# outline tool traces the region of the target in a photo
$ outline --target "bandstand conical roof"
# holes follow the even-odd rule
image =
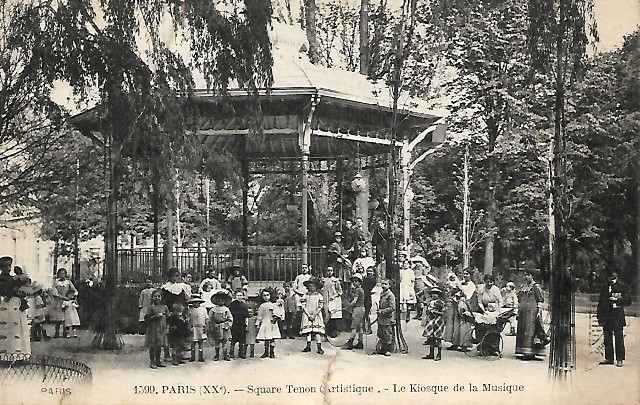
[[[222,96],[207,89],[206,82],[201,74],[194,73],[196,88],[194,94],[200,113],[197,131],[205,146],[254,160],[267,159],[298,159],[301,155],[301,135],[305,127],[312,129],[309,144],[310,159],[330,159],[360,155],[365,156],[387,153],[391,144],[390,130],[392,119],[393,101],[389,90],[382,82],[374,83],[358,73],[310,64],[305,54],[299,51],[305,33],[294,27],[276,24],[272,37],[274,62],[272,70],[274,80],[271,89],[260,89],[259,98],[263,131],[262,136],[248,136],[251,132],[251,121],[255,116],[255,100],[243,89],[231,83],[227,96]],[[425,101],[402,96],[398,102],[398,131],[409,142],[444,116],[429,109]],[[95,125],[95,115],[84,113],[73,118],[72,122],[81,129]],[[429,147],[444,140],[444,131],[432,131],[419,145]]]

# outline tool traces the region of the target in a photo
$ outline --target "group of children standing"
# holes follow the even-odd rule
[[[205,306],[205,301],[200,294],[194,293],[187,301],[187,308],[180,302],[171,303],[171,309],[164,303],[162,289],[154,289],[151,294],[151,304],[145,311],[144,320],[146,327],[145,343],[149,350],[150,368],[165,367],[161,359],[161,350],[165,349],[165,359],[170,359],[173,365],[185,364],[182,353],[190,345],[190,362],[205,362],[203,343],[209,338],[215,349],[214,361],[222,360],[229,361],[234,357],[235,345],[238,344],[238,358],[247,358],[247,348],[250,348],[249,357],[254,357],[254,342],[256,338],[256,317],[252,306],[246,304],[244,292],[240,291],[236,292],[233,301],[227,290],[220,290],[211,296],[212,306]]]

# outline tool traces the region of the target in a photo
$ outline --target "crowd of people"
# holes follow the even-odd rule
[[[493,275],[485,274],[481,280],[473,280],[474,272],[468,268],[459,273],[451,272],[440,278],[432,274],[430,264],[420,256],[411,257],[407,251],[398,251],[397,256],[399,276],[398,301],[393,292],[393,281],[379,276],[380,263],[369,255],[370,247],[362,240],[358,256],[352,261],[349,254],[355,252],[342,246],[342,232],[336,232],[328,251],[333,257],[323,275],[315,276],[308,265],[302,265],[296,278],[282,285],[282,290],[270,287],[261,290],[256,301],[248,298],[248,281],[240,267],[233,268],[227,280],[209,270],[199,283],[188,273],[172,268],[166,273],[166,282],[157,289],[149,278],[139,296],[139,332],[144,333],[151,368],[165,367],[166,362],[176,365],[205,360],[204,346],[207,341],[215,348],[214,361],[255,357],[255,344],[264,344],[263,358],[275,358],[276,340],[305,338],[304,352],[311,352],[313,343],[318,354],[324,354],[322,343],[345,332],[350,337],[341,347],[346,350],[364,349],[364,335],[372,332],[371,318],[375,291],[377,299],[377,353],[389,356],[394,351],[395,325],[401,320],[421,320],[422,336],[430,351],[422,358],[437,361],[442,359],[443,342],[449,343],[445,350],[461,351],[478,350],[485,355],[499,355],[502,336],[515,338],[515,355],[524,360],[533,360],[543,355],[550,340],[542,322],[543,291],[530,272],[523,272],[523,282],[518,286],[510,279],[500,290]],[[25,324],[18,326],[14,334],[27,334],[35,341],[48,337],[43,325],[46,319],[54,325],[54,337],[76,338],[80,320],[78,313],[78,291],[62,267],[49,289],[32,282],[19,266],[14,266],[11,274],[12,258],[5,256],[0,258],[0,295],[19,297],[26,316]],[[614,272],[599,297],[598,319],[604,330],[605,360],[601,363],[622,366],[625,354],[622,329],[625,325],[623,307],[628,304],[628,293]]]
[[[166,359],[177,365],[186,362],[181,353],[190,351],[190,361],[204,361],[203,342],[209,339],[215,348],[214,360],[253,357],[256,343],[264,344],[263,358],[274,358],[277,339],[305,339],[304,353],[311,352],[315,342],[315,353],[324,354],[323,342],[336,337],[338,333],[347,333],[349,338],[341,347],[346,350],[364,349],[364,335],[371,332],[370,318],[375,287],[379,284],[376,315],[378,342],[376,352],[388,356],[394,351],[396,315],[396,301],[391,280],[377,278],[375,260],[365,268],[354,261],[348,273],[348,281],[336,276],[334,266],[328,266],[322,276],[315,276],[308,265],[302,265],[299,272],[291,282],[285,282],[280,290],[271,287],[261,290],[257,303],[247,298],[247,281],[238,267],[225,283],[208,273],[199,284],[195,284],[174,268],[169,271],[167,282],[156,290],[150,285],[140,293],[140,323],[145,326],[151,367],[163,367],[159,354],[163,347]],[[496,285],[493,275],[485,275],[481,283],[475,284],[470,269],[465,269],[459,276],[452,271],[442,281],[432,274],[428,262],[419,256],[412,259],[406,251],[399,251],[398,258],[400,277],[399,294],[400,312],[406,323],[415,318],[422,321],[424,344],[430,347],[424,359],[442,360],[443,342],[451,343],[446,350],[468,351],[481,340],[482,348],[476,348],[487,355],[499,355],[502,326],[509,325],[507,336],[515,336],[516,355],[526,360],[543,354],[549,339],[543,327],[540,311],[544,300],[541,287],[529,272],[524,275],[524,282],[519,288],[510,280],[501,291]]]
[[[44,326],[47,321],[54,325],[55,333],[52,337],[78,338],[77,329],[80,325],[80,318],[78,312],[78,291],[71,280],[69,280],[67,270],[63,268],[58,269],[51,287],[47,288],[32,280],[23,270],[21,266],[12,266],[14,260],[8,256],[2,256],[0,260],[0,284],[2,285],[0,293],[3,297],[14,297],[21,300],[20,309],[24,309],[24,325],[17,326],[16,331],[11,331],[10,336],[28,337],[29,341],[39,341],[49,337]]]

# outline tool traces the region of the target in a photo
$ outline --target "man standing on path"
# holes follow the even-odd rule
[[[609,283],[601,291],[599,298],[597,309],[597,318],[599,323],[603,328],[605,352],[605,359],[599,364],[604,365],[609,365],[614,364],[614,344],[613,340],[615,339],[615,358],[617,367],[622,367],[625,356],[625,351],[623,329],[626,324],[624,310],[624,306],[629,304],[627,287],[619,281],[617,272],[613,272],[609,277]]]
[[[382,293],[380,297],[378,313],[378,335],[380,348],[379,353],[386,356],[390,356],[394,343],[394,326],[396,322],[396,302],[395,297],[390,288],[390,281],[386,279],[381,282]]]

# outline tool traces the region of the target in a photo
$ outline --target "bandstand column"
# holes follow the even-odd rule
[[[302,199],[301,203],[302,227],[302,264],[308,265],[308,250],[309,246],[308,241],[308,180],[311,137],[313,131],[312,126],[314,112],[320,96],[314,95],[311,100],[311,106],[308,115],[299,130],[299,137],[298,141],[302,157]]]
[[[302,205],[301,209],[302,219],[302,264],[308,264],[308,214],[307,210],[308,206],[308,181],[309,159],[309,153],[308,152],[303,152],[302,161]]]

